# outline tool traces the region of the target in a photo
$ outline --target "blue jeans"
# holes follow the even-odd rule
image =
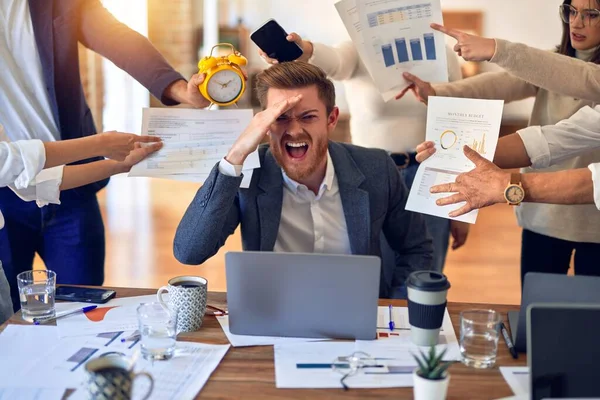
[[[0,257],[9,283],[14,310],[18,310],[20,305],[16,277],[21,272],[32,269],[35,253],[39,254],[48,269],[57,272],[57,283],[66,284],[101,285],[104,279],[105,240],[103,223],[96,195],[83,196],[69,191],[61,193],[61,205],[49,205],[40,209],[34,202],[24,202],[8,188],[1,188],[0,193],[0,209],[4,216],[6,224],[4,229],[0,230]]]
[[[434,250],[433,259],[433,270],[441,272],[443,271],[449,243],[450,231],[450,220],[448,219],[423,214],[427,229],[433,240],[433,246]],[[412,185],[418,168],[418,164],[413,164],[406,168],[399,170],[402,178],[406,185],[410,189]],[[386,241],[382,240],[382,263],[393,262],[394,256],[394,252]],[[393,294],[389,298],[402,299],[406,299],[407,295],[407,290],[404,282],[402,285],[392,287]]]

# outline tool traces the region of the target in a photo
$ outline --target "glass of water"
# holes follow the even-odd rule
[[[54,271],[46,270],[33,270],[23,272],[17,275],[17,282],[21,304],[22,318],[33,323],[35,317],[37,320],[50,318],[55,316],[55,296],[56,274]]]
[[[461,312],[460,317],[460,348],[462,361],[465,365],[477,368],[491,368],[496,362],[499,334],[500,315],[495,310],[469,310]]]
[[[170,359],[174,355],[176,344],[177,310],[164,307],[158,302],[152,303],[144,303],[137,307],[137,313],[139,328],[141,339],[142,355],[149,360],[165,360]]]

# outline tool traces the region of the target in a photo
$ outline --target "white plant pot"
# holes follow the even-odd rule
[[[413,391],[415,400],[446,400],[447,392],[450,376],[446,371],[444,379],[438,380],[430,380],[419,376],[415,370],[413,373],[413,378],[414,386]]]

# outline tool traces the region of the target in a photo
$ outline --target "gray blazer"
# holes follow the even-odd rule
[[[382,267],[380,287],[380,297],[389,297],[392,287],[411,270],[431,269],[433,255],[432,240],[428,235],[422,215],[404,210],[409,192],[390,157],[383,150],[362,148],[354,145],[330,142],[329,151],[336,172],[352,253],[359,255],[375,255],[381,257],[380,236],[382,231],[396,254],[396,265]],[[242,177],[231,177],[220,173],[216,165],[188,208],[179,225],[174,239],[174,255],[183,264],[197,265],[214,255],[241,223],[243,249],[250,251],[273,251],[278,232],[282,209],[283,189],[282,171],[266,144],[259,147],[261,168],[254,171],[250,187],[246,189],[239,189]]]

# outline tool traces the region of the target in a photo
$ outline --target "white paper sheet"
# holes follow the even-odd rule
[[[177,342],[178,351],[183,354],[166,361],[158,361],[153,363],[140,358],[136,364],[135,371],[139,372],[143,371],[151,374],[154,380],[154,388],[148,400],[191,400],[195,398],[204,386],[230,347],[229,345],[214,345],[186,342]],[[147,378],[141,377],[134,382],[133,393],[133,400],[139,400],[147,392],[149,385]],[[86,399],[86,388],[80,387],[69,400],[81,400]]]
[[[216,317],[227,338],[233,347],[262,346],[298,342],[317,341],[321,341],[325,339],[303,338],[279,337],[263,336],[241,335],[232,334],[229,329],[229,316],[227,315]]]
[[[62,399],[67,388],[40,388],[28,386],[14,387],[8,387],[0,386],[0,400],[62,400]]]
[[[409,84],[402,76],[402,72],[410,72],[427,81],[438,82],[448,82],[448,74],[444,35],[431,29],[429,25],[433,22],[443,24],[440,0],[423,1],[409,0],[343,0],[335,4],[336,8],[356,48],[363,63],[367,69],[385,101],[391,100],[394,96]]]
[[[379,306],[378,310],[377,335],[378,339],[371,341],[355,341],[361,350],[366,351],[372,348],[382,348],[394,353],[399,358],[401,353],[410,356],[410,353],[418,354],[419,349],[427,351],[426,347],[420,347],[412,343],[407,307],[393,307],[393,317],[395,325],[395,329],[390,332],[389,325],[389,307]],[[461,360],[459,344],[447,309],[446,308],[440,332],[439,343],[436,347],[437,352],[447,349],[443,360],[453,361],[457,361]]]
[[[474,164],[464,155],[463,146],[467,145],[475,150],[486,159],[493,160],[498,140],[504,102],[500,100],[486,100],[443,97],[429,97],[428,106],[426,140],[435,142],[436,153],[419,165],[408,199],[406,209],[412,211],[450,219],[447,214],[465,204],[461,203],[445,206],[439,206],[434,202],[440,198],[449,196],[453,193],[431,194],[429,191],[432,186],[444,183],[452,183],[460,173],[467,172],[474,168]],[[478,210],[474,210],[466,214],[454,219],[474,224],[478,214]]]
[[[112,299],[105,304],[98,305],[97,309],[91,311],[85,314],[82,313],[63,318],[57,320],[57,325],[60,337],[68,337],[95,334],[106,332],[131,331],[138,329],[138,323],[136,311],[137,307],[142,303],[157,302],[156,295],[148,295],[142,296],[118,298]],[[89,306],[89,303],[62,303],[57,305],[57,310],[63,311],[84,306]]]
[[[331,368],[331,364],[340,356],[348,356],[362,348],[353,342],[315,342],[311,343],[279,344],[274,346],[276,384],[277,388],[342,388],[340,380],[343,375]],[[369,354],[380,367],[374,368],[363,368],[356,374],[346,379],[345,383],[351,388],[375,388],[408,387],[413,386],[412,372],[416,367],[416,362],[404,355],[400,359],[385,353],[384,349],[374,348]]]
[[[202,183],[219,160],[225,156],[235,141],[251,121],[253,114],[251,109],[233,110],[204,110],[173,108],[147,108],[143,110],[142,129],[142,135],[160,136],[165,144],[162,149],[131,168],[130,177],[141,176],[193,181]],[[248,156],[243,165],[244,180],[241,187],[248,187],[253,169],[261,167],[256,150]]]
[[[528,367],[500,367],[500,371],[502,375],[513,392],[516,396],[525,395],[529,395],[530,391],[530,376]]]

